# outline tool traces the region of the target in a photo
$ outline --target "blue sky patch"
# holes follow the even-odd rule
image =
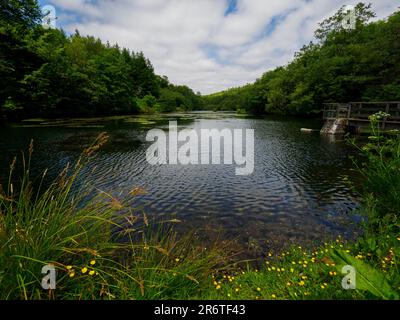
[[[239,0],[228,0],[228,8],[226,10],[224,15],[227,16],[230,14],[231,14],[237,11],[237,1]]]

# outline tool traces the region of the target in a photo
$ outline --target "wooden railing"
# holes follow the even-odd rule
[[[328,120],[342,118],[347,119],[354,122],[368,122],[370,116],[381,111],[385,113],[391,115],[382,121],[382,122],[395,124],[400,123],[400,102],[395,102],[361,102],[339,103],[330,103],[324,104],[324,112],[323,114],[324,120]]]

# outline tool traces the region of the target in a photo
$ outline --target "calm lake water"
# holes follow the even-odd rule
[[[355,178],[352,164],[348,157],[352,151],[344,142],[321,136],[317,133],[309,134],[299,133],[302,127],[321,129],[321,121],[271,117],[261,118],[241,117],[226,113],[189,113],[158,116],[138,116],[46,121],[38,119],[0,128],[0,161],[3,179],[13,155],[27,149],[30,139],[34,139],[35,150],[32,162],[33,175],[37,175],[46,168],[50,168],[50,176],[55,176],[67,163],[75,160],[84,146],[89,144],[102,131],[110,133],[110,141],[92,162],[91,167],[96,166],[95,174],[86,174],[95,187],[115,195],[125,194],[135,186],[143,187],[148,194],[137,197],[133,205],[143,210],[150,216],[164,219],[173,217],[182,221],[176,228],[183,231],[196,229],[199,237],[205,239],[236,239],[238,245],[256,252],[271,246],[279,246],[293,242],[300,243],[317,242],[340,235],[349,238],[354,237],[357,217],[351,213],[357,206],[357,196],[349,187],[348,181]],[[152,128],[168,129],[168,120],[177,120],[180,128],[255,129],[255,169],[251,176],[235,176],[235,165],[148,165],[145,154],[150,143],[145,141],[146,132]]]

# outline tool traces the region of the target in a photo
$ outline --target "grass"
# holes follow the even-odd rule
[[[46,173],[38,181],[32,182],[29,178],[29,161],[34,148],[31,143],[28,160],[22,159],[24,174],[17,190],[12,183],[16,160],[11,164],[8,186],[0,191],[0,299],[175,299],[187,299],[197,293],[200,283],[205,282],[211,274],[211,270],[217,270],[223,259],[222,248],[209,248],[193,247],[190,235],[178,239],[169,226],[177,221],[152,222],[146,215],[125,205],[123,201],[101,191],[91,195],[92,190],[89,185],[83,185],[81,192],[72,192],[73,187],[79,174],[91,157],[107,140],[107,136],[102,133],[93,145],[86,149],[74,167],[65,169],[49,187],[43,191],[41,186]],[[57,273],[57,290],[46,291],[41,288],[42,267],[49,264],[55,266]],[[135,197],[143,191],[136,187],[130,192],[130,197]]]
[[[354,243],[345,243],[340,237],[333,242],[312,250],[299,247],[294,247],[287,251],[279,253],[269,253],[269,258],[260,270],[248,270],[230,275],[218,274],[214,276],[208,298],[217,299],[400,299],[400,224],[399,220],[400,202],[400,131],[382,132],[379,127],[381,118],[389,116],[381,112],[370,117],[372,133],[367,142],[360,145],[354,140],[350,141],[361,153],[362,161],[354,162],[355,167],[364,176],[364,187],[361,191],[364,201],[361,211],[366,217],[364,225],[364,235]],[[355,268],[356,276],[354,280],[356,289],[344,290],[341,284],[346,273],[342,273],[342,267],[349,265]]]
[[[384,245],[380,246],[380,255],[366,250],[359,251],[357,245],[346,243],[340,238],[333,242],[312,250],[299,247],[294,247],[285,252],[277,253],[272,253],[260,270],[249,269],[234,273],[217,274],[210,280],[208,294],[202,298],[213,299],[257,300],[266,299],[270,300],[279,299],[300,300],[315,299],[399,299],[400,287],[399,268],[400,240],[395,238],[388,238]],[[343,290],[342,281],[347,273],[342,273],[342,268],[346,265],[353,265],[356,269],[356,290]]]
[[[400,202],[400,131],[382,132],[379,127],[380,120],[388,115],[379,113],[370,117],[372,134],[367,143],[360,146],[355,140],[350,141],[360,151],[363,160],[353,163],[364,178],[364,189],[361,191],[364,201],[361,213],[365,215],[364,234],[356,243],[345,243],[340,237],[333,242],[312,250],[299,247],[294,247],[287,251],[279,253],[269,253],[269,258],[260,270],[247,270],[240,273],[225,275],[218,274],[211,280],[213,289],[208,297],[214,299],[400,299],[400,224],[399,220]],[[355,283],[356,290],[344,290],[342,286],[343,277],[348,273],[342,273],[342,268],[347,265],[354,267],[356,272]]]
[[[261,268],[257,270],[250,266],[232,267],[226,249],[220,243],[206,249],[196,245],[190,235],[179,239],[172,230],[172,225],[180,221],[151,221],[145,214],[125,204],[145,191],[133,186],[127,199],[119,199],[100,190],[94,190],[87,184],[82,186],[80,192],[73,191],[78,176],[85,165],[108,138],[106,134],[100,135],[93,145],[85,149],[77,164],[66,168],[50,186],[42,190],[45,173],[39,180],[31,181],[29,174],[30,159],[33,151],[32,143],[27,160],[22,157],[23,175],[18,188],[12,183],[16,160],[11,164],[8,182],[5,188],[0,188],[0,299],[225,299],[400,299],[400,226],[398,221],[400,180],[400,138],[397,131],[385,136],[376,128],[379,118],[372,118],[371,122],[375,131],[368,144],[359,147],[364,156],[364,162],[354,164],[365,177],[363,213],[367,216],[364,236],[354,243],[348,243],[341,238],[316,248],[305,248],[294,246],[282,252],[269,252]],[[51,263],[57,270],[57,289],[48,291],[41,288],[41,268]],[[355,278],[348,277],[343,280],[347,273],[342,271],[344,266],[354,266]],[[341,283],[355,285],[356,289],[345,290]]]

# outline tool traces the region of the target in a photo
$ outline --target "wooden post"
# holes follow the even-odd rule
[[[385,130],[386,126],[387,117],[385,116],[383,120],[382,129]],[[389,114],[390,108],[390,104],[388,103],[387,102],[386,107],[385,113],[388,114]]]
[[[399,118],[400,118],[400,101],[397,105],[397,113],[396,114],[397,118]],[[399,121],[400,119],[398,119]]]

